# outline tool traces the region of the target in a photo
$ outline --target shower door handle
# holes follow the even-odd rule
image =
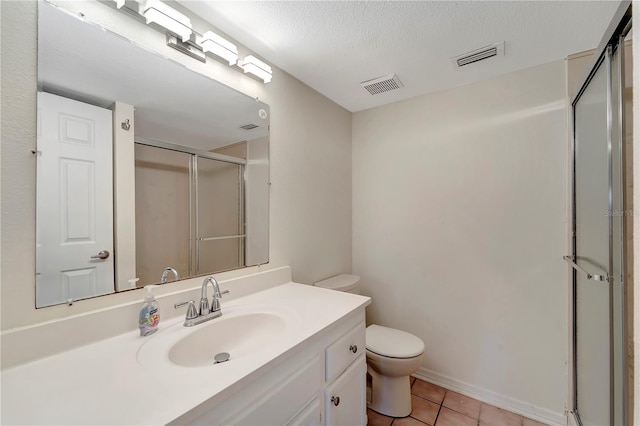
[[[572,256],[564,256],[563,259],[579,272],[585,275],[586,275],[587,279],[593,280],[596,281],[608,281],[609,279],[607,275],[600,275],[592,274],[587,271],[575,263]]]

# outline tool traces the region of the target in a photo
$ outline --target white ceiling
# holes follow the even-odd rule
[[[596,47],[618,6],[619,1],[377,1],[206,1],[178,0],[184,5],[268,61],[289,73],[350,111],[358,111],[426,93],[459,86],[513,71],[564,58],[568,55]],[[504,40],[506,55],[501,58],[495,57],[457,70],[452,67],[449,58]],[[405,86],[401,89],[372,96],[359,85],[361,81],[396,73]]]

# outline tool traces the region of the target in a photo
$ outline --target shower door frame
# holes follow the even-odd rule
[[[609,412],[610,424],[614,426],[615,416],[615,386],[621,386],[622,410],[622,424],[626,425],[629,421],[627,351],[626,308],[627,302],[624,296],[624,286],[629,285],[626,281],[627,267],[625,246],[623,242],[626,236],[626,221],[622,219],[622,225],[621,256],[620,260],[622,265],[620,277],[614,277],[613,240],[613,178],[621,179],[620,198],[623,210],[626,208],[625,193],[627,175],[624,170],[626,165],[624,98],[623,94],[625,78],[624,65],[624,38],[631,28],[631,19],[632,15],[631,0],[623,0],[620,5],[593,57],[592,61],[578,91],[570,101],[572,129],[571,146],[571,231],[572,259],[577,262],[576,253],[576,117],[575,111],[576,105],[601,65],[606,68],[607,82],[607,133],[608,169],[609,247],[609,263],[607,272],[609,291],[609,343],[610,347],[609,386],[610,391]],[[571,342],[569,346],[570,372],[571,376],[568,414],[576,424],[582,426],[578,408],[577,333],[577,271],[575,264],[572,269],[571,302],[570,308],[571,326]],[[620,280],[620,290],[622,294],[621,314],[622,339],[620,351],[622,359],[617,359],[622,365],[622,383],[616,384],[615,379],[614,320],[613,295],[616,279]],[[613,105],[613,77],[612,73],[613,55],[617,50],[618,92],[617,105]],[[613,176],[612,143],[619,144],[620,176]],[[613,122],[613,108],[618,108],[618,122]],[[613,140],[614,126],[618,126],[618,140]]]
[[[135,137],[135,143],[141,145],[180,152],[189,155],[189,251],[188,255],[189,277],[194,277],[208,274],[199,272],[199,241],[210,239],[225,239],[236,238],[241,240],[238,255],[242,262],[241,267],[246,266],[246,199],[246,172],[247,160],[218,153],[200,150],[164,141],[140,137]],[[198,157],[232,164],[239,165],[238,181],[240,188],[239,213],[240,213],[238,234],[211,238],[203,238],[199,236],[198,192],[198,180],[197,161]]]

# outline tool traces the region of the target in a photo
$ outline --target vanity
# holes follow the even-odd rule
[[[368,297],[339,292],[294,283],[289,279],[270,288],[228,301],[222,300],[223,316],[193,327],[185,327],[183,314],[161,322],[159,331],[150,337],[140,337],[134,323],[130,332],[2,371],[2,424],[129,424],[346,425],[366,424],[365,404],[365,307],[371,302]],[[191,293],[186,292],[158,299],[162,305],[199,291],[194,287]],[[242,288],[243,277],[229,283],[221,281],[221,289]],[[230,353],[229,361],[214,364],[214,352]],[[257,274],[268,278],[269,271]]]
[[[32,293],[21,291],[30,283],[22,278],[3,282],[3,291],[25,296],[3,305],[3,317],[18,319],[2,331],[2,381],[0,424],[217,424],[276,425],[365,424],[365,310],[370,298],[293,283],[290,269],[269,258],[269,167],[270,107],[259,99],[273,92],[230,65],[205,56],[198,60],[175,48],[174,35],[156,24],[150,26],[138,2],[72,2],[52,0],[38,2],[38,48],[37,103],[29,104],[37,124],[33,140],[16,145],[30,156],[35,186],[35,234]],[[203,277],[214,273],[230,296],[222,299],[222,316],[192,327],[184,327],[185,311],[173,309],[176,303],[199,299]],[[158,332],[140,338],[136,321],[144,296],[136,287],[167,282],[155,293],[162,315]],[[251,95],[231,88],[211,77],[225,75]],[[194,35],[200,42],[208,26],[202,25]],[[228,361],[214,363],[221,353],[229,353]],[[24,310],[30,317],[22,322]]]

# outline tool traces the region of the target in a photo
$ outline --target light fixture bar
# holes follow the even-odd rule
[[[201,62],[206,63],[206,57],[204,53],[199,46],[196,46],[191,43],[187,42],[180,41],[179,38],[170,32],[167,32],[167,46],[171,47]]]
[[[269,83],[272,78],[272,68],[267,64],[251,55],[246,56],[242,62],[242,67],[245,73],[249,73],[253,74],[262,79],[263,79],[264,83]]]
[[[238,50],[235,45],[216,34],[211,31],[204,32],[204,34],[199,44],[202,46],[204,52],[210,52],[228,61],[230,66],[236,64],[238,57]]]
[[[189,18],[163,3],[159,0],[147,0],[144,8],[143,15],[146,19],[147,24],[154,22],[181,37],[182,41],[185,41],[189,39],[192,33],[192,26]]]

